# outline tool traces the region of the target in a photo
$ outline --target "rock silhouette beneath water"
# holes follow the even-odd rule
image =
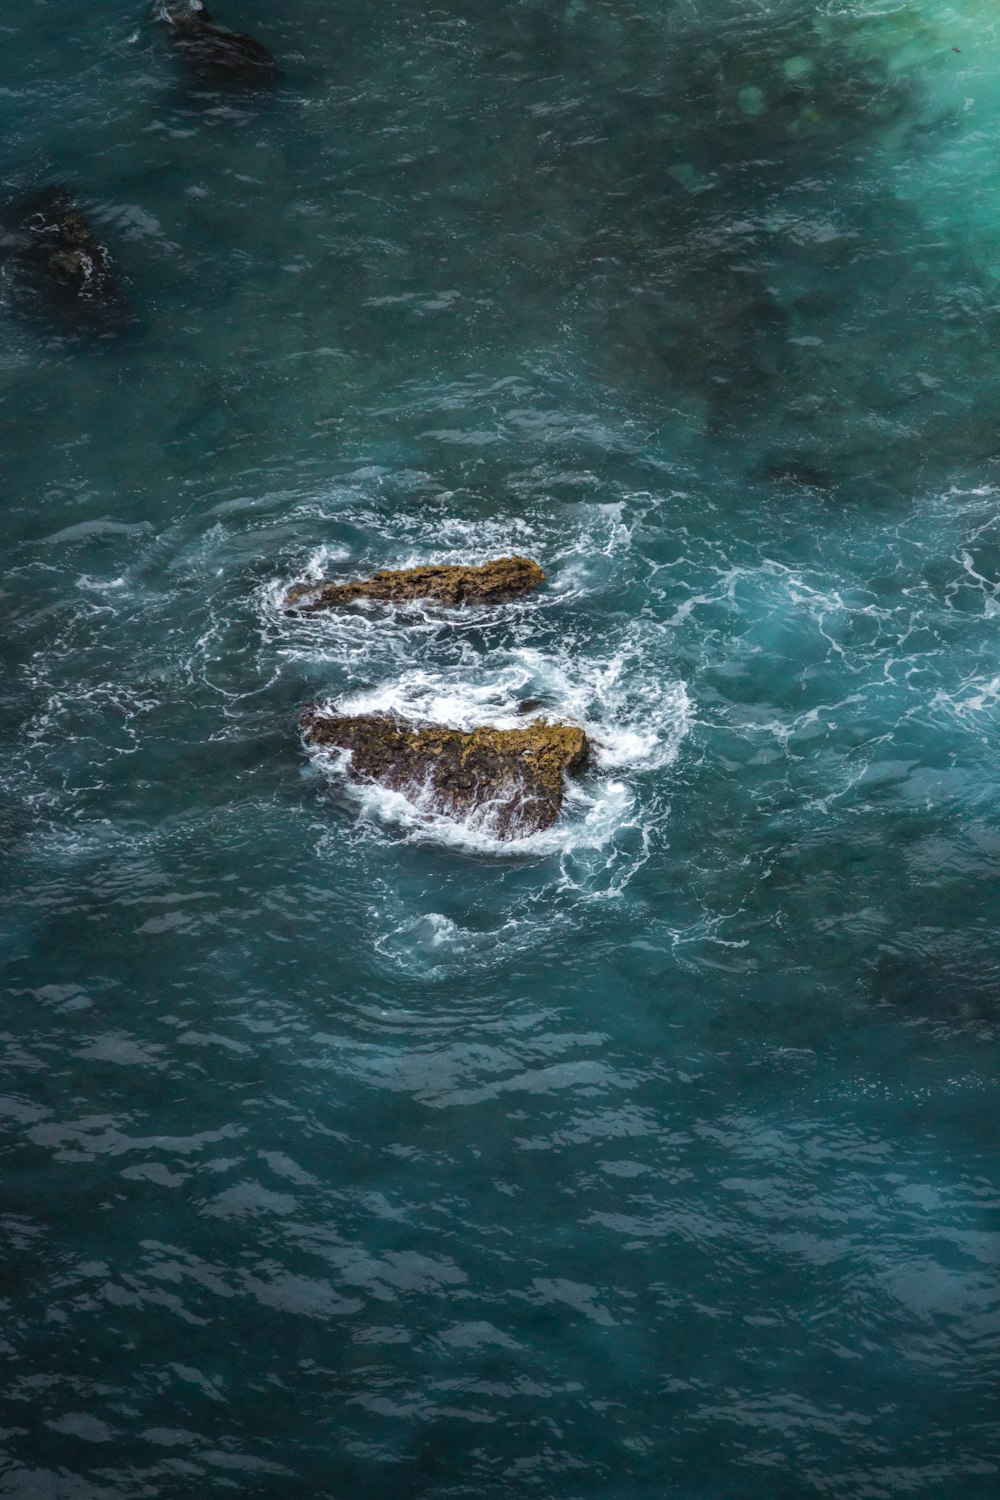
[[[275,59],[265,46],[249,35],[218,27],[211,21],[201,0],[164,0],[159,9],[159,15],[169,26],[174,44],[183,60],[192,70],[206,78],[243,85],[260,86],[273,82],[278,71]]]
[[[6,241],[8,253],[3,274],[16,306],[29,313],[45,316],[72,328],[107,333],[134,321],[109,250],[99,241],[70,192],[62,187],[49,187],[27,198],[15,209]]]
[[[794,458],[772,460],[763,464],[758,471],[761,478],[767,482],[804,489],[824,491],[832,488],[834,483],[833,476],[827,471]]]
[[[438,725],[419,726],[390,714],[342,715],[313,705],[304,711],[301,722],[307,744],[316,748],[350,751],[347,774],[357,781],[374,781],[391,790],[400,792],[421,809],[462,821],[473,817],[478,827],[498,839],[508,841],[549,828],[559,817],[563,804],[565,776],[582,773],[590,760],[591,748],[585,732],[576,726],[537,722],[522,728],[505,730],[486,727],[465,731]]]
[[[365,600],[388,602],[428,601],[454,606],[475,603],[489,604],[506,602],[530,592],[544,581],[545,575],[538,563],[516,555],[495,560],[479,566],[453,565],[435,565],[399,570],[382,570],[366,580],[343,583],[327,582],[297,585],[289,590],[285,600],[297,612],[309,613],[346,606]]]

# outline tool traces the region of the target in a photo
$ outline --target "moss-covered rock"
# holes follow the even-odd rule
[[[347,773],[356,780],[370,780],[404,794],[421,807],[462,821],[476,813],[483,829],[501,840],[511,840],[548,828],[556,821],[563,807],[564,777],[584,771],[591,755],[587,735],[576,726],[537,721],[522,728],[505,730],[483,727],[466,732],[438,725],[418,726],[392,715],[341,715],[313,705],[304,711],[301,725],[309,746],[350,751]]]
[[[244,86],[258,86],[273,83],[278,71],[274,57],[265,46],[249,35],[218,27],[211,21],[201,0],[161,0],[160,15],[168,23],[175,46],[183,61],[194,71],[203,77]]]
[[[414,601],[428,601],[453,606],[475,603],[490,604],[506,602],[530,592],[544,581],[545,575],[539,564],[515,554],[477,566],[459,565],[435,565],[377,572],[370,579],[343,583],[331,582],[296,585],[287,594],[285,602],[297,612],[309,613],[346,606],[365,600],[395,603]]]

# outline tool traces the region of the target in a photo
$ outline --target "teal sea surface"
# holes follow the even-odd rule
[[[225,86],[188,70],[148,0],[6,0],[0,18],[0,495],[2,499],[0,1241],[0,1495],[7,1500],[811,1500],[994,1500],[1000,1487],[1000,9],[985,0],[384,0],[214,0],[213,20],[256,36],[281,64],[274,87]],[[597,755],[553,830],[509,843],[343,779],[303,749],[297,718],[316,699],[465,726],[512,723],[525,698],[586,729]],[[88,331],[24,298],[16,269],[18,203],[53,184],[71,193],[116,264],[135,322]],[[516,553],[538,559],[547,584],[510,606],[288,616],[283,595],[297,581]]]

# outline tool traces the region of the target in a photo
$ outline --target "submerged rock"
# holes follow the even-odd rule
[[[770,484],[792,484],[800,489],[832,489],[834,485],[834,477],[828,469],[814,468],[813,463],[805,463],[796,458],[772,459],[762,464],[756,474]]]
[[[314,706],[305,709],[301,723],[308,745],[351,752],[346,772],[357,781],[370,780],[403,794],[423,809],[462,821],[475,813],[481,827],[499,840],[515,839],[551,827],[562,810],[565,776],[582,773],[590,758],[590,743],[580,727],[539,722],[517,729],[503,730],[485,727],[466,732],[438,725],[417,726],[391,714],[342,715]]]
[[[758,472],[761,478],[767,482],[813,490],[827,490],[833,487],[834,481],[833,476],[829,472],[794,458],[772,460],[763,464]]]
[[[10,232],[4,237],[8,254],[3,275],[17,306],[29,312],[45,314],[64,324],[110,332],[134,320],[109,251],[97,238],[70,192],[60,186],[43,189],[22,202],[11,217]]]
[[[161,0],[157,13],[169,25],[174,43],[183,60],[195,71],[205,76],[244,85],[263,85],[274,81],[278,71],[275,59],[265,46],[249,35],[220,28],[211,21],[201,0]]]
[[[296,585],[287,593],[286,602],[300,612],[308,613],[345,606],[367,599],[384,602],[430,601],[455,606],[473,603],[502,603],[528,593],[545,580],[545,574],[537,563],[516,555],[495,560],[479,566],[440,565],[380,571],[367,580],[344,583],[321,583]]]

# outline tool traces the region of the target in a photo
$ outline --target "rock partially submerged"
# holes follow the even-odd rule
[[[539,564],[515,554],[477,566],[461,565],[432,565],[399,570],[381,570],[369,579],[344,583],[324,582],[292,586],[286,597],[286,603],[294,607],[296,612],[310,613],[347,606],[363,600],[397,603],[413,601],[427,601],[453,606],[476,603],[489,604],[506,602],[530,592],[544,581],[545,575]]]
[[[314,705],[305,710],[301,722],[307,744],[316,748],[350,751],[347,774],[357,781],[374,781],[391,790],[401,792],[422,809],[462,821],[474,814],[480,828],[505,842],[549,828],[558,818],[563,805],[564,777],[581,773],[588,764],[592,748],[582,728],[538,721],[522,728],[505,730],[483,727],[467,732],[439,725],[419,726],[389,714],[341,715]]]
[[[134,320],[109,251],[98,239],[70,192],[62,187],[48,187],[23,200],[11,216],[9,233],[4,237],[8,253],[3,275],[13,294],[14,303],[25,312],[44,315],[64,325],[101,332],[115,331]]]
[[[168,23],[175,46],[183,61],[197,73],[204,77],[245,86],[259,86],[273,83],[278,73],[276,61],[266,47],[251,36],[218,27],[211,21],[201,0],[161,0],[158,14]]]

